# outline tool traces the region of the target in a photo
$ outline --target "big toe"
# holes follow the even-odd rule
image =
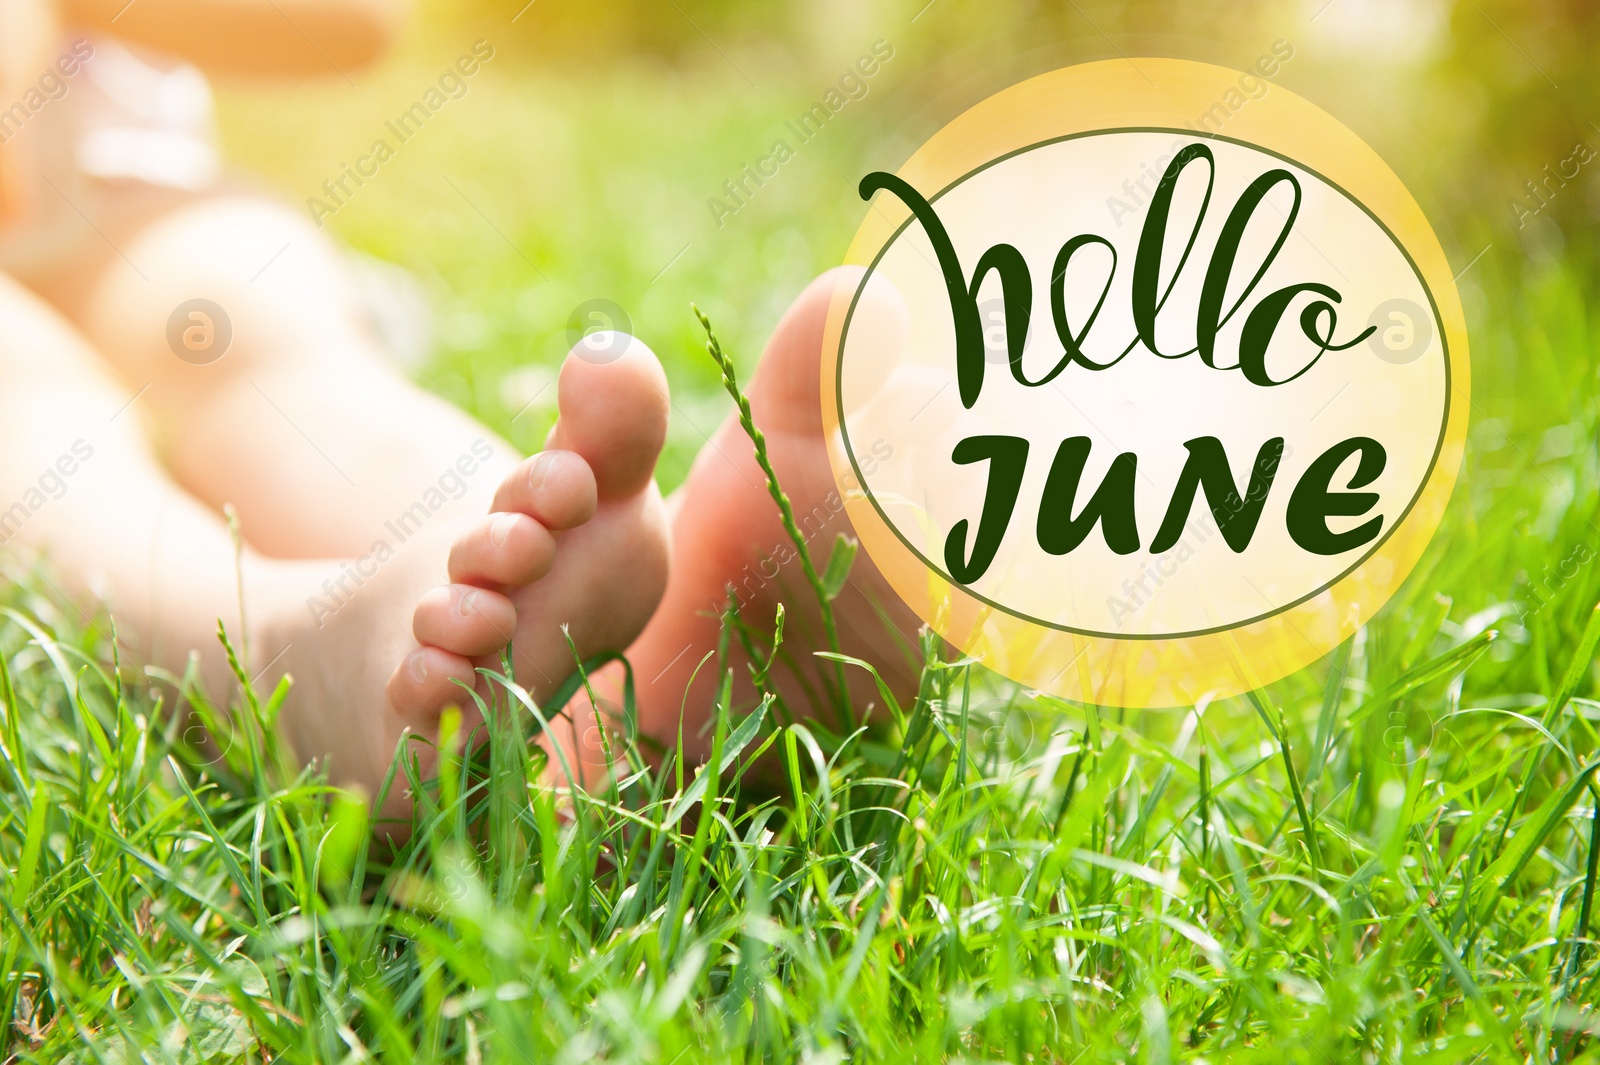
[[[643,490],[651,479],[667,430],[669,395],[666,377],[657,358],[643,342],[621,333],[611,333],[599,344],[591,336],[574,348],[563,363],[559,376],[558,419],[549,441],[551,447],[573,451],[583,458],[593,472],[598,495],[601,500],[630,496]]]
[[[906,337],[908,315],[902,298],[890,282],[853,265],[830,270],[814,280],[793,302],[772,333],[748,391],[756,424],[771,431],[816,434],[822,433],[821,366],[830,313],[843,315],[856,303],[872,303],[879,312],[857,316],[883,334],[862,339],[879,350],[896,352]],[[875,392],[881,382],[868,382],[868,392]],[[886,372],[892,360],[880,360]]]

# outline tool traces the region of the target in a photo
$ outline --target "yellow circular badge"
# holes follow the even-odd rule
[[[1464,316],[1445,255],[1420,208],[1375,152],[1327,113],[1278,87],[1230,112],[1216,104],[1238,86],[1238,72],[1177,59],[1090,63],[1033,78],[984,101],[942,129],[896,174],[871,173],[860,184],[869,209],[848,256],[865,274],[830,307],[821,392],[834,474],[864,548],[902,598],[951,643],[1025,686],[1105,706],[1172,706],[1241,692],[1305,667],[1353,633],[1397,590],[1434,534],[1456,478],[1467,427],[1469,372]]]

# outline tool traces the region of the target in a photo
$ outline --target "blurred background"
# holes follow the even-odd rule
[[[863,210],[854,185],[869,169],[894,168],[942,123],[1000,87],[1058,65],[1128,55],[1169,55],[1246,68],[1277,46],[1292,52],[1272,81],[1326,108],[1376,147],[1423,203],[1457,269],[1472,320],[1475,362],[1492,349],[1498,365],[1479,368],[1476,418],[1489,425],[1542,416],[1540,406],[1502,401],[1544,330],[1529,331],[1527,301],[1553,286],[1580,303],[1593,275],[1593,225],[1600,208],[1600,125],[1600,12],[1584,0],[1277,0],[1181,3],[1021,0],[809,0],[780,5],[714,0],[424,0],[397,49],[376,66],[294,85],[219,83],[220,118],[229,162],[259,174],[285,199],[304,203],[357,158],[477,40],[495,53],[454,99],[324,223],[368,263],[395,343],[424,383],[472,410],[524,449],[538,447],[553,417],[552,373],[576,332],[621,323],[648,340],[668,364],[678,406],[662,481],[670,489],[725,407],[687,305],[704,306],[746,367],[787,302],[813,275],[840,261]],[[802,144],[790,126],[875,47],[893,53],[813,139]],[[769,156],[780,138],[794,150],[771,177],[734,198],[724,186]]]

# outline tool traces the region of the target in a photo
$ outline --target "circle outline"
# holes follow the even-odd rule
[[[844,451],[861,491],[893,536],[932,572],[973,599],[1017,619],[1053,630],[1095,639],[1119,641],[1171,641],[1215,635],[1248,627],[1281,615],[1325,593],[1363,567],[1405,523],[1431,483],[1448,435],[1453,381],[1451,353],[1445,324],[1435,295],[1411,253],[1382,219],[1346,189],[1314,168],[1273,149],[1217,133],[1196,138],[1194,131],[1162,126],[1124,126],[1080,131],[1041,140],[1006,152],[957,177],[927,199],[930,206],[954,188],[991,167],[1028,152],[1067,141],[1124,133],[1169,133],[1205,141],[1221,141],[1264,154],[1308,173],[1346,198],[1374,222],[1403,257],[1428,299],[1442,352],[1444,365],[1443,416],[1433,452],[1417,487],[1398,518],[1355,562],[1313,591],[1260,615],[1208,628],[1179,632],[1143,633],[1111,633],[1047,621],[999,603],[955,579],[916,548],[885,513],[861,471],[850,441],[847,420],[840,416],[838,424]],[[864,271],[841,325],[833,375],[836,409],[843,412],[843,361],[853,316],[861,296],[883,257],[917,219],[914,213],[892,232]]]

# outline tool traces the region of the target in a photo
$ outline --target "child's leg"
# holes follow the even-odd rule
[[[133,390],[147,387],[138,402],[151,413],[164,459],[178,482],[212,507],[234,504],[251,545],[274,557],[362,556],[381,541],[393,548],[424,526],[482,512],[519,456],[482,425],[393,372],[363,321],[335,246],[298,212],[263,199],[234,196],[207,199],[171,212],[117,240],[122,253],[73,292],[56,295]],[[174,353],[168,329],[175,308],[198,297],[220,305],[231,327],[231,345],[217,361],[198,366]]]
[[[773,683],[798,711],[811,707],[809,693],[822,689],[825,664],[812,653],[827,649],[815,597],[801,574],[748,439],[731,411],[709,444],[701,450],[683,487],[669,500],[674,548],[668,586],[660,607],[629,653],[636,674],[641,728],[667,741],[674,739],[683,707],[685,747],[703,757],[710,739],[703,727],[720,678],[700,661],[717,646],[719,613],[732,589],[741,601],[741,616],[759,632],[771,633],[778,602],[786,608],[785,647],[805,681],[781,667],[772,672]],[[819,386],[823,331],[835,285],[856,286],[860,273],[837,270],[815,281],[793,304],[775,330],[748,389],[756,425],[762,429],[775,470],[796,511],[808,521],[827,516],[807,542],[820,569],[838,533],[850,533],[850,523],[838,502],[823,440]],[[874,663],[903,702],[914,694],[917,672],[914,649],[920,623],[862,553],[834,607],[844,652]],[[847,670],[858,712],[878,697],[871,678],[858,668]],[[729,653],[738,696],[753,698],[743,651],[736,640]],[[863,299],[898,299],[897,294],[871,285]]]
[[[519,677],[540,700],[571,670],[566,630],[584,656],[628,645],[653,609],[665,579],[666,533],[650,474],[666,428],[665,381],[652,355],[638,344],[604,367],[570,359],[560,376],[560,416],[551,451],[516,466],[492,487],[492,500],[474,519],[436,523],[380,559],[278,562],[246,549],[236,567],[231,535],[217,515],[172,484],[146,443],[134,390],[115,384],[83,340],[33,296],[0,275],[0,535],[10,549],[38,549],[81,602],[98,593],[109,599],[132,658],[182,672],[191,652],[199,653],[206,687],[220,697],[232,687],[215,631],[219,617],[237,634],[242,583],[251,645],[249,668],[265,688],[289,671],[297,686],[285,710],[285,728],[302,757],[330,756],[335,780],[373,789],[381,782],[404,729],[431,734],[445,705],[467,702],[458,682],[474,685],[474,667],[493,664],[500,649],[513,642]]]
[[[229,680],[214,633],[218,617],[239,629],[239,567],[230,533],[219,516],[179,489],[149,451],[132,391],[117,381],[80,337],[29,293],[0,274],[0,543],[43,553],[77,600],[102,591],[114,606],[121,632],[142,659],[182,672],[191,649],[201,650],[207,685],[221,691]],[[286,587],[298,587],[290,570],[267,566],[247,551],[243,561],[252,596],[267,613],[281,604]]]

